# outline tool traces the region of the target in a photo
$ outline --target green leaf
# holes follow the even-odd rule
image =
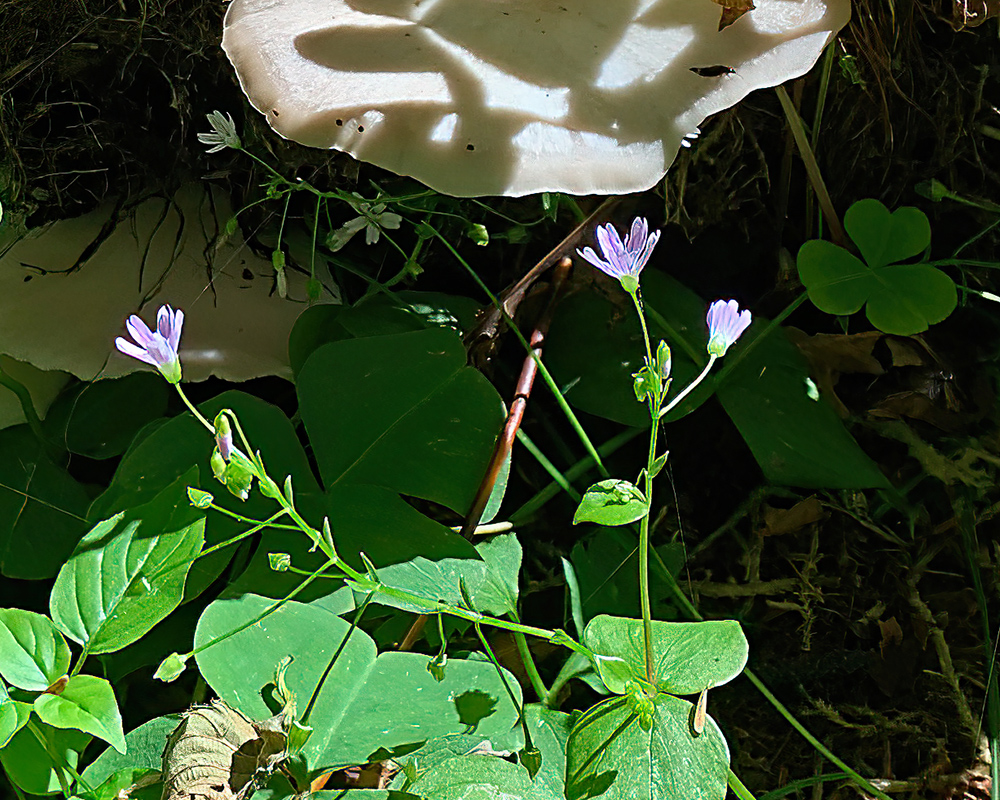
[[[59,678],[68,672],[70,661],[70,649],[63,636],[47,616],[20,609],[1,609],[0,614],[0,674],[9,683],[19,688],[30,691],[43,691]]]
[[[252,718],[261,719],[273,713],[263,699],[272,695],[276,665],[288,656],[294,658],[285,675],[286,685],[303,707],[313,698],[309,723],[315,730],[303,750],[310,769],[362,763],[379,747],[389,748],[468,730],[491,739],[497,747],[521,746],[515,724],[518,713],[490,662],[450,659],[444,680],[438,683],[428,671],[429,656],[405,652],[387,652],[377,656],[375,644],[361,629],[354,629],[341,618],[317,606],[288,602],[255,624],[226,638],[220,638],[257,618],[273,601],[247,594],[239,599],[215,601],[203,613],[195,636],[196,658],[203,676],[220,697]],[[505,672],[508,683],[519,696],[518,682]],[[351,634],[334,662],[333,658],[347,634]],[[387,698],[407,698],[406,702],[386,703]]]
[[[945,272],[926,264],[901,265],[896,262],[918,255],[930,246],[930,227],[926,216],[916,208],[903,207],[892,213],[878,200],[868,199],[854,203],[845,216],[845,227],[862,254],[867,264],[842,248],[821,240],[807,241],[800,249],[797,259],[800,278],[814,304],[827,313],[845,315],[856,313],[867,302],[867,318],[877,328],[887,333],[909,335],[924,331],[932,324],[944,320],[957,306],[957,290],[953,281]]]
[[[548,794],[557,798],[565,798],[566,751],[568,738],[575,717],[537,704],[531,704],[524,707],[525,721],[528,726],[532,742],[542,754],[541,768],[534,778],[534,783],[542,790],[539,794]]]
[[[50,599],[50,609],[54,622],[67,636],[86,647],[91,654],[114,652],[139,639],[180,604],[188,571],[203,543],[204,517],[187,502],[186,486],[198,475],[193,468],[147,504],[98,523],[85,537],[57,577]]]
[[[636,578],[638,567],[637,535],[627,527],[596,528],[590,536],[576,544],[571,552],[571,559],[579,584],[584,620],[602,613],[622,616],[636,613],[640,606],[639,588]],[[653,568],[650,575],[650,593],[654,617],[668,619],[676,615],[676,609],[663,599],[669,596],[668,586],[657,570]],[[677,543],[669,543],[656,548],[656,552],[666,565],[672,575],[678,575],[683,565],[683,548]]]
[[[26,725],[31,713],[31,704],[14,700],[9,697],[6,687],[0,681],[0,749],[6,746],[13,736]]]
[[[81,753],[92,738],[78,731],[53,728],[32,718],[26,726],[21,728],[0,752],[0,762],[12,782],[29,794],[43,795],[60,793],[63,785],[70,786],[73,782],[73,777],[66,767],[73,769],[77,767]]]
[[[53,577],[88,527],[85,516],[89,499],[85,488],[46,455],[44,449],[25,424],[0,431],[0,571],[6,577],[24,579],[43,579]]]
[[[109,488],[94,501],[88,513],[91,523],[148,502],[197,464],[204,468],[198,488],[214,493],[219,486],[207,467],[214,444],[212,436],[189,414],[182,414],[162,424],[153,423],[141,432],[120,463]],[[298,492],[315,492],[317,487],[307,458],[292,424],[280,409],[253,396],[240,392],[228,391],[198,406],[207,419],[213,419],[224,408],[232,409],[251,438],[253,448],[260,451],[267,468],[279,482],[290,473]],[[232,557],[236,548],[226,548],[194,562],[185,585],[185,599],[190,600],[210,585]],[[275,504],[255,491],[245,503],[225,492],[219,492],[215,503],[237,514],[263,519],[274,512]],[[213,513],[206,518],[205,545],[210,546],[234,537],[245,528],[243,524],[223,514]]]
[[[729,758],[728,747],[716,723],[709,716],[703,733],[695,738],[687,728],[693,704],[662,692],[653,699],[651,724],[645,728],[625,697],[617,697],[604,701],[588,711],[573,727],[567,745],[567,799],[578,800],[598,795],[604,800],[628,800],[657,797],[691,800],[722,800],[726,796]]]
[[[163,751],[170,733],[177,727],[181,720],[180,715],[174,714],[156,718],[129,732],[125,737],[127,748],[125,755],[110,747],[106,748],[84,771],[82,777],[92,786],[100,785],[118,772],[125,769],[160,769]]]
[[[121,753],[125,753],[126,747],[121,717],[113,689],[106,680],[91,675],[74,675],[60,694],[42,694],[34,701],[34,710],[42,721],[56,728],[66,728],[79,730],[105,740]]]
[[[871,268],[875,269],[919,255],[931,244],[931,233],[929,222],[923,211],[913,207],[902,207],[891,213],[884,204],[875,199],[864,199],[856,202],[846,212],[844,219],[845,227],[851,238],[858,246],[865,260]]]
[[[126,768],[115,773],[94,790],[92,794],[85,795],[83,800],[121,800],[124,796],[130,800],[159,800],[162,790],[162,783],[159,769]],[[131,788],[141,783],[140,789]]]
[[[659,690],[673,694],[692,694],[727,683],[739,674],[746,665],[749,645],[737,621],[682,622],[678,623],[653,620],[652,633],[654,679]],[[641,620],[600,615],[589,622],[585,631],[584,644],[596,654],[621,658],[631,667],[634,675],[645,675],[643,628]]]
[[[770,483],[815,488],[887,488],[889,484],[877,465],[867,456],[847,430],[833,408],[820,397],[819,403],[810,397],[808,365],[799,350],[779,331],[775,331],[757,345],[729,374],[718,389],[719,400],[749,446]]]
[[[647,513],[648,504],[641,490],[630,482],[620,479],[605,479],[591,486],[585,493],[574,515],[573,524],[584,522],[591,522],[602,525],[613,526],[625,525],[640,519]]]
[[[515,534],[508,534],[495,537],[477,544],[476,549],[488,567],[486,578],[478,592],[474,593],[473,600],[476,609],[496,616],[503,616],[509,613],[516,613],[519,590],[518,581],[522,559],[522,549]]]
[[[473,500],[503,418],[502,405],[496,392],[479,371],[466,366],[466,355],[460,339],[451,331],[437,328],[410,333],[339,341],[322,346],[311,355],[301,369],[297,383],[301,413],[326,486],[362,483],[379,485],[407,495],[432,500],[464,513]]]
[[[55,430],[55,436],[70,452],[96,459],[106,459],[123,454],[140,429],[151,421],[159,419],[166,413],[171,392],[169,384],[157,373],[138,372],[121,378],[100,380],[79,384],[73,391],[60,396],[47,415],[45,422],[46,430]]]
[[[428,800],[465,800],[469,798],[518,798],[537,800],[552,798],[556,797],[548,793],[540,793],[537,788],[532,786],[532,780],[526,769],[517,764],[513,764],[495,756],[483,755],[467,755],[450,758],[423,772],[409,788],[414,793]]]

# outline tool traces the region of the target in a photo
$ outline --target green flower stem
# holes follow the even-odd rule
[[[334,566],[332,558],[315,571],[304,581],[283,598],[275,602],[251,620],[229,631],[194,649],[181,657],[185,661],[215,645],[220,643],[245,630],[255,625],[276,611],[288,602],[292,600],[315,580],[321,576],[329,567]]]
[[[714,354],[710,354],[709,359],[702,371],[696,378],[669,403],[660,409],[658,414],[658,418],[662,418],[681,403],[707,376],[718,357]]]
[[[184,391],[180,383],[173,384],[184,404],[191,412],[194,416],[214,437],[215,433],[214,425],[206,419],[196,407],[191,402]]]
[[[656,378],[654,382],[655,390],[653,396],[648,398],[651,422],[646,468],[644,472],[644,494],[646,501],[646,508],[640,522],[639,545],[639,583],[646,677],[650,684],[654,684],[654,662],[651,621],[651,606],[649,592],[649,532],[653,482],[652,468],[655,460],[659,423],[659,413],[664,386],[664,381],[653,358],[651,344],[642,304],[637,290],[629,293],[634,303],[641,325],[646,352],[646,365],[648,370],[655,373]],[[690,385],[681,396],[691,390]]]
[[[521,343],[525,350],[534,360],[539,372],[555,397],[557,403],[586,450],[594,461],[603,478],[610,477],[597,450],[563,395],[552,375],[493,293],[489,289],[476,272],[461,256],[448,240],[435,228],[428,223],[424,223],[452,254],[459,263],[465,269],[494,305],[501,313],[506,323]]]
[[[513,637],[530,682],[540,702],[547,707],[550,694],[538,670],[524,634],[519,632],[513,632]],[[513,621],[520,622],[514,613],[509,615]]]
[[[249,529],[229,539],[203,550],[197,554],[196,559],[204,557],[212,553],[230,546],[246,538],[263,529],[270,527],[280,527],[271,525],[273,521],[280,518],[286,514],[285,510],[281,509],[266,520],[255,525]],[[217,511],[227,512],[227,510],[220,507],[213,503],[209,507]],[[288,526],[279,526],[285,528],[291,528],[298,531],[298,527]]]
[[[284,510],[277,512],[266,520],[258,520],[240,515],[224,507],[220,506],[213,502],[208,506],[212,509],[241,523],[257,526],[267,526],[276,529],[293,530],[298,531],[300,526],[287,524],[275,524],[273,521],[285,514]]]
[[[515,436],[521,443],[538,462],[541,467],[552,477],[553,481],[577,503],[581,500],[581,494],[574,489],[565,476],[543,453],[523,430],[519,428]]]
[[[797,719],[770,691],[751,669],[747,668],[742,672],[785,720],[822,755],[846,773],[857,785],[881,800],[893,800],[889,796],[877,788],[873,784],[851,768],[824,745],[801,724]],[[654,551],[654,555],[658,561],[659,571],[676,601],[691,619],[697,621],[704,621],[704,618],[686,596],[669,571],[659,554]]]
[[[754,796],[745,786],[735,773],[730,768],[728,771],[728,785],[736,796],[742,800],[757,800]]]

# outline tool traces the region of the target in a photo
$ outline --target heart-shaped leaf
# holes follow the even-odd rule
[[[645,725],[626,697],[610,698],[586,712],[571,730],[567,746],[567,775],[566,798],[580,800],[599,795],[605,800],[628,800],[658,797],[691,800],[722,800],[726,795],[729,760],[728,747],[716,723],[708,716],[702,734],[694,736],[688,727],[693,704],[662,692],[653,698],[651,717]]]
[[[930,228],[926,216],[916,208],[904,207],[892,213],[879,201],[870,199],[856,202],[845,215],[845,227],[867,263],[832,243],[819,240],[807,241],[799,250],[797,261],[800,278],[814,304],[827,313],[845,315],[856,313],[867,303],[867,318],[877,328],[887,333],[909,335],[926,330],[931,324],[943,321],[957,305],[957,291],[952,279],[938,268],[925,264],[900,265],[898,261],[915,256],[926,250],[930,243]]]
[[[407,652],[388,652],[377,655],[374,641],[364,632],[318,605],[288,602],[261,618],[274,602],[251,594],[238,599],[214,601],[202,615],[195,637],[198,666],[207,682],[221,698],[253,719],[262,719],[274,713],[264,700],[271,699],[277,664],[290,655],[294,659],[285,673],[286,686],[298,699],[301,707],[312,706],[308,722],[315,730],[302,751],[310,769],[364,763],[374,751],[454,733],[473,732],[491,740],[497,749],[521,746],[516,709],[494,667],[487,661],[449,659],[442,682],[437,681],[427,668],[431,657]],[[519,703],[520,690],[516,679],[505,671],[503,675]],[[419,698],[419,702],[386,703],[390,697]]]
[[[718,621],[674,623],[653,620],[652,625],[652,643],[654,655],[654,679],[660,691],[683,695],[696,693],[728,682],[738,675],[747,664],[748,644],[738,621]],[[628,663],[636,675],[645,675],[643,628],[641,620],[601,615],[590,621],[585,631],[584,642],[595,654],[618,657]]]

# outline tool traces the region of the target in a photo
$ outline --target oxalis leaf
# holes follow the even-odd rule
[[[692,800],[721,800],[725,797],[729,759],[728,745],[714,721],[708,716],[698,735],[690,727],[694,704],[672,694],[692,694],[727,682],[740,673],[747,662],[748,645],[739,624],[730,620],[695,623],[652,622],[653,686],[646,685],[642,621],[601,615],[589,622],[583,639],[605,665],[616,665],[612,670],[600,669],[611,690],[622,695],[602,702],[583,715],[571,730],[567,747],[567,797],[574,800],[600,795],[611,800],[639,797],[665,797]]]
[[[273,605],[271,600],[249,594],[239,598],[214,601],[202,614],[195,636],[198,666],[206,681],[222,699],[254,720],[269,716],[276,665],[290,655],[293,659],[285,674],[286,688],[296,697],[300,709],[311,707],[308,723],[315,730],[301,752],[310,770],[364,763],[379,747],[389,748],[467,731],[490,739],[496,748],[514,749],[521,746],[517,707],[508,696],[494,667],[487,661],[449,659],[443,681],[438,682],[428,670],[429,656],[407,652],[377,652],[374,641],[364,632],[319,605],[288,602],[250,626],[245,627]],[[519,701],[520,690],[515,678],[505,671],[504,676]],[[387,698],[404,698],[404,702],[387,702]]]
[[[641,490],[630,482],[619,479],[605,479],[591,486],[585,493],[574,516],[573,523],[588,522],[611,526],[626,525],[645,516],[648,504]]]
[[[867,304],[866,313],[871,324],[886,333],[909,335],[921,332],[946,318],[957,305],[957,291],[953,280],[941,270],[926,264],[900,264],[896,262],[918,255],[930,245],[930,227],[926,215],[916,208],[902,207],[891,213],[879,200],[867,199],[855,202],[845,214],[845,228],[866,261],[861,260],[843,248],[822,240],[808,241],[800,248],[797,259],[799,275],[813,303],[824,312],[840,315],[854,314]]]
[[[197,468],[192,468],[147,504],[99,522],[81,541],[70,559],[59,572],[50,597],[50,610],[57,627],[70,638],[86,647],[91,654],[114,652],[138,640],[177,607],[182,599],[185,580],[193,560],[202,547],[205,517],[188,503],[186,486],[197,481]]]

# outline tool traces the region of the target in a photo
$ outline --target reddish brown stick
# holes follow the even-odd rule
[[[524,415],[537,372],[536,357],[540,359],[555,307],[572,264],[571,259],[565,256],[558,263],[555,270],[547,304],[539,318],[529,340],[531,352],[525,357],[505,424],[498,437],[488,466],[460,532],[466,539],[471,539],[480,521],[501,470],[509,455]],[[404,651],[411,649],[426,625],[427,615],[420,615],[415,620],[398,649]]]

